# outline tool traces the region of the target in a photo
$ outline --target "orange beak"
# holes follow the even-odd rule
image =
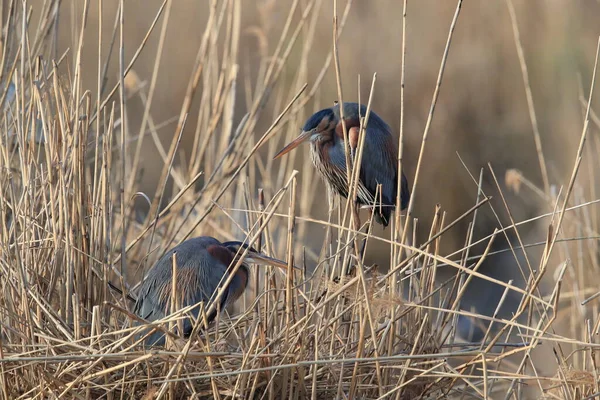
[[[267,256],[261,253],[249,251],[245,259],[246,262],[261,265],[269,265],[276,266],[282,269],[287,270],[288,264],[287,262]],[[300,269],[299,267],[293,266],[294,269]]]
[[[289,152],[294,149],[307,140],[311,137],[314,132],[314,130],[309,130],[311,131],[303,131],[298,137],[288,144],[275,155],[273,159],[276,159]]]

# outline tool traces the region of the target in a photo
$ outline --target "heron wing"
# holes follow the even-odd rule
[[[368,127],[365,139],[365,143],[362,158],[360,176],[361,180],[374,200],[377,190],[377,186],[381,183],[381,202],[384,205],[394,205],[397,185],[397,150],[392,136],[389,131],[382,128],[376,129],[372,127]],[[380,204],[378,196],[375,203]]]
[[[387,126],[381,122],[371,120],[367,129],[361,165],[360,177],[357,195],[359,201],[364,204],[380,203],[379,198],[375,199],[378,184],[382,184],[381,195],[383,205],[394,205],[397,182],[397,152],[395,144]],[[345,156],[342,142],[338,145],[330,147],[328,153],[331,164],[329,167],[334,171],[326,170],[328,177],[342,196],[347,197],[348,193],[347,186]]]
[[[348,185],[344,149],[342,144],[333,146],[328,149],[328,159],[327,165],[319,163],[322,173],[326,178],[327,183],[343,197],[348,198]],[[374,194],[365,186],[361,172],[361,177],[359,180],[357,190],[357,197],[359,201],[365,204],[370,204],[373,202]]]

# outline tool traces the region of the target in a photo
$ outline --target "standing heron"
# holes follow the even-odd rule
[[[366,129],[356,202],[361,205],[372,206],[375,220],[385,227],[389,224],[391,214],[395,206],[398,182],[397,147],[392,135],[390,127],[375,112],[371,111]],[[348,192],[343,127],[340,115],[340,105],[337,103],[332,107],[318,111],[307,120],[299,136],[283,148],[274,158],[279,158],[309,139],[311,145],[310,150],[312,162],[332,192],[347,198]],[[343,111],[352,158],[358,145],[360,122],[360,118],[366,116],[367,106],[345,101]],[[404,210],[408,205],[410,194],[406,177],[402,173],[401,182],[401,209]],[[377,184],[381,185],[380,192],[377,192]]]
[[[220,242],[213,237],[203,236],[187,240],[167,252],[150,270],[144,279],[133,312],[147,321],[159,320],[167,315],[172,300],[173,254],[176,253],[176,291],[181,309],[202,302],[207,303],[219,289],[243,253],[244,249],[248,249],[247,255],[231,280],[219,303],[221,310],[239,298],[247,286],[249,274],[248,263],[279,266],[281,268],[287,268],[287,263],[264,255],[246,244],[238,241]],[[164,333],[154,332],[147,340],[148,345],[164,345]],[[183,336],[189,336],[193,327],[193,321],[186,317],[183,322]],[[196,320],[199,316],[200,310],[198,306],[190,312]],[[207,316],[210,323],[217,315],[216,310]]]

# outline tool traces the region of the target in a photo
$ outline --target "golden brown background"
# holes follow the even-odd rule
[[[415,199],[414,217],[419,219],[418,238],[426,238],[435,205],[440,204],[447,213],[446,221],[453,221],[475,203],[477,188],[460,162],[459,155],[474,176],[484,169],[484,188],[505,225],[509,222],[488,167],[490,162],[517,222],[552,210],[531,191],[522,187],[518,194],[504,185],[504,172],[514,167],[538,187],[543,188],[520,64],[506,1],[467,1],[463,5],[451,46]],[[580,137],[585,109],[580,100],[588,96],[597,38],[599,34],[600,3],[591,1],[545,1],[515,0],[515,10],[551,185],[559,187],[568,183]],[[397,136],[399,123],[402,40],[402,2],[398,0],[355,0],[339,43],[340,61],[345,100],[358,100],[357,78],[361,78],[361,99],[366,102],[373,74],[377,73],[373,109],[391,125]],[[404,168],[411,184],[444,48],[456,3],[449,1],[408,1],[406,59]],[[151,115],[157,123],[178,116],[208,15],[209,1],[175,0],[173,4]],[[241,4],[240,82],[253,85],[262,58],[274,52],[292,0],[264,1],[243,0]],[[125,1],[125,59],[129,61],[143,38],[161,2],[155,0]],[[332,47],[333,2],[323,1],[320,7],[314,43],[306,59],[307,82],[310,88]],[[91,2],[82,61],[85,88],[95,91],[97,76],[98,2]],[[60,54],[68,47],[83,9],[83,1],[64,2],[58,33]],[[146,141],[144,152],[144,174],[139,189],[153,194],[162,165],[152,142]],[[592,125],[585,160],[576,184],[587,193],[595,183],[597,128]],[[490,257],[481,270],[502,280],[519,279],[513,257]],[[142,81],[149,81],[153,70],[159,29],[152,36],[133,69]],[[328,105],[337,99],[334,68],[330,65],[314,102],[308,102],[306,117],[315,110],[315,104]],[[118,1],[104,1],[102,52],[107,53]],[[464,245],[468,218],[442,239],[444,255]],[[481,208],[475,228],[475,237],[488,236],[498,224],[489,208]],[[546,219],[540,224],[527,224],[519,230],[526,243],[544,241],[547,223]],[[136,133],[144,110],[137,97],[127,104],[128,126]],[[323,227],[311,226],[302,243],[318,252],[323,240]],[[482,298],[500,296],[482,283],[466,296],[476,306],[482,306]],[[369,246],[368,262],[387,266],[389,256],[387,247]],[[293,66],[301,56],[299,44],[293,48],[280,85],[288,85],[295,73]],[[184,133],[182,149],[189,149],[194,127],[197,98]],[[325,200],[316,202],[306,214],[316,218],[326,218],[327,206]],[[243,91],[239,89],[234,120],[238,123],[247,109]],[[276,116],[267,109],[256,129],[256,135],[262,134]],[[114,54],[108,75],[110,87],[116,83],[118,72],[117,58]],[[169,145],[176,126],[171,124],[160,130],[165,146]],[[307,145],[296,158],[296,168],[309,161]],[[271,139],[273,148],[279,148],[285,139],[282,133]],[[300,0],[296,20],[309,2]],[[494,249],[506,248],[506,242],[499,237]],[[529,254],[536,265],[539,247]],[[300,174],[299,191],[308,186]],[[346,3],[340,0],[338,7],[340,15]],[[377,227],[375,235],[390,235]],[[325,193],[319,181],[317,193]]]

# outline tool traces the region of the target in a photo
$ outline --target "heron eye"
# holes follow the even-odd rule
[[[313,129],[314,133],[316,133],[326,131],[329,127],[331,122],[329,118],[326,117],[321,120],[321,122]]]

